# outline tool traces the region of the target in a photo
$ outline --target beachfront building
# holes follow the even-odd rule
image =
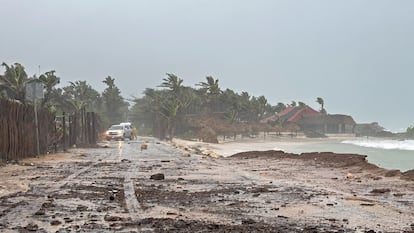
[[[285,109],[279,113],[269,116],[261,120],[260,123],[266,123],[270,124],[276,122],[281,126],[285,128],[288,128],[295,125],[297,126],[298,121],[304,117],[305,116],[311,116],[315,115],[318,116],[322,114],[320,113],[314,109],[308,106],[290,106]]]
[[[392,133],[383,130],[385,129],[381,126],[380,126],[378,122],[373,122],[371,123],[363,123],[357,124],[355,128],[355,132],[357,136],[378,136],[387,137],[392,136]]]
[[[316,132],[324,134],[355,134],[355,128],[356,124],[354,120],[351,116],[347,115],[337,114],[329,114],[327,115],[321,114],[319,115],[311,115],[303,116],[298,122],[298,124],[304,132],[305,131]]]
[[[277,114],[272,115],[265,118],[260,121],[261,123],[265,123],[278,122],[282,125],[287,126],[285,125],[297,124],[297,123],[303,116],[316,115],[320,115],[322,114],[308,106],[289,106],[284,110]]]
[[[308,106],[289,106],[289,107],[277,114],[268,117],[263,119],[260,123],[267,123],[278,122],[285,130],[294,131],[303,131],[307,135],[317,135],[322,136],[326,134],[354,134],[355,132],[356,124],[354,120],[351,116],[347,115],[339,114],[323,114],[315,110]]]
[[[302,106],[304,107],[298,106],[290,106],[284,110],[279,113],[278,116],[281,121],[284,124],[297,124],[299,120],[306,116],[318,116],[322,114],[308,106]]]

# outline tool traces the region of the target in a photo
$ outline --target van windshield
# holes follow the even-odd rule
[[[121,130],[124,128],[120,125],[114,125],[110,127],[109,130]]]

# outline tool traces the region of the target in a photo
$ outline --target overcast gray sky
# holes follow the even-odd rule
[[[103,79],[109,75],[114,78],[124,97],[139,96],[146,87],[155,87],[161,83],[166,73],[173,73],[184,79],[184,84],[190,86],[205,80],[209,74],[218,80],[222,89],[229,88],[238,92],[246,91],[255,96],[264,95],[273,104],[280,102],[303,101],[315,108],[319,107],[315,101],[318,96],[324,98],[328,113],[351,114],[359,123],[377,121],[390,130],[404,129],[414,123],[414,108],[412,103],[414,95],[414,1],[408,0],[267,0],[173,0],[126,1],[84,0],[57,1],[53,0],[0,0],[1,33],[0,38],[0,62],[23,64],[30,75],[37,73],[54,69],[60,77],[63,85],[67,85],[68,81],[85,80],[100,92],[104,89]]]

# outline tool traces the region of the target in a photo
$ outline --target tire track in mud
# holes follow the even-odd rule
[[[125,173],[124,178],[124,194],[126,207],[128,212],[130,216],[133,221],[138,221],[140,218],[140,214],[144,211],[136,196],[135,189],[134,179],[139,178],[139,177],[133,175],[138,169],[138,165],[140,161],[151,154],[145,151],[141,151],[140,153],[144,157],[140,159],[134,159],[131,161],[131,165]],[[159,151],[164,151],[164,153],[169,152],[159,146],[152,142],[149,149],[152,150],[155,148]],[[119,153],[119,158],[126,157],[123,155],[124,151],[120,148]],[[129,152],[129,154],[133,154],[137,153],[132,146]],[[125,152],[128,156],[128,150]]]
[[[137,221],[142,218],[142,214],[144,210],[142,206],[139,202],[136,195],[135,188],[135,181],[133,180],[140,178],[139,175],[134,175],[139,169],[140,162],[144,160],[156,162],[165,159],[178,158],[178,154],[182,153],[181,150],[176,150],[173,148],[165,148],[171,145],[165,144],[153,141],[149,142],[147,140],[146,144],[150,146],[147,151],[142,151],[138,152],[138,147],[131,147],[124,151],[121,146],[119,149],[119,158],[124,158],[131,159],[131,165],[128,170],[124,174],[124,192],[126,207],[129,213],[132,220]],[[142,156],[138,158],[131,158],[127,157],[128,155],[137,154],[139,153]],[[157,155],[155,158],[152,156],[156,154]],[[122,154],[125,153],[125,156]]]
[[[53,193],[57,192],[70,181],[73,180],[81,174],[86,172],[93,167],[103,162],[93,162],[89,165],[78,170],[57,183],[49,186],[46,190],[40,190],[33,186],[33,192],[37,195],[32,195],[36,197],[29,202],[25,201],[23,205],[11,207],[4,216],[0,217],[0,224],[9,228],[14,228],[20,226],[24,226],[34,221],[31,217],[36,214],[36,212],[40,210],[43,204],[48,200],[48,196]],[[102,159],[103,160],[108,158],[112,155],[109,154]],[[43,224],[40,222],[36,222],[40,225]]]
[[[131,217],[133,221],[135,221],[139,219],[139,213],[142,209],[142,208],[137,199],[135,193],[135,189],[133,180],[131,175],[126,175],[124,179],[124,193],[126,206],[127,210],[130,214],[130,218]]]
[[[130,164],[130,167],[124,172],[123,179],[124,198],[126,211],[130,214],[131,221],[137,221],[139,218],[139,213],[142,209],[136,197],[135,192],[135,188],[133,179],[136,178],[132,175],[137,168],[136,163],[138,160],[128,157],[128,153],[130,155],[137,153],[131,146],[120,144],[117,148],[117,153],[116,151],[117,156],[116,163],[121,163],[126,162]],[[133,145],[138,142],[131,142],[127,143]],[[125,149],[124,151],[124,147],[126,147]],[[142,155],[142,150],[141,153]]]

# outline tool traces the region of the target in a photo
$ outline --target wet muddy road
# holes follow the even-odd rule
[[[374,228],[410,230],[414,219],[410,212],[414,206],[412,200],[414,196],[404,188],[400,201],[406,201],[397,211],[401,212],[400,222],[391,222],[384,228],[378,223],[365,224],[358,222],[361,213],[371,214],[370,210],[352,213],[362,208],[385,208],[371,211],[386,211],[386,202],[380,197],[346,199],[350,190],[341,190],[341,183],[336,190],[325,188],[322,183],[317,187],[309,184],[308,179],[289,179],[295,171],[287,169],[292,165],[288,163],[273,164],[265,160],[251,161],[240,159],[215,159],[177,148],[169,144],[151,139],[141,139],[137,141],[109,142],[108,148],[90,149],[73,149],[62,160],[25,162],[18,165],[20,169],[8,171],[5,177],[15,181],[27,182],[27,190],[9,193],[0,197],[0,232],[363,232]],[[337,182],[337,177],[323,178],[332,183]],[[307,168],[305,164],[296,164],[299,171]],[[356,209],[350,209],[346,202],[352,202]],[[141,144],[149,145],[147,149],[141,151]],[[355,189],[361,185],[355,182]],[[350,214],[340,214],[346,210]]]

